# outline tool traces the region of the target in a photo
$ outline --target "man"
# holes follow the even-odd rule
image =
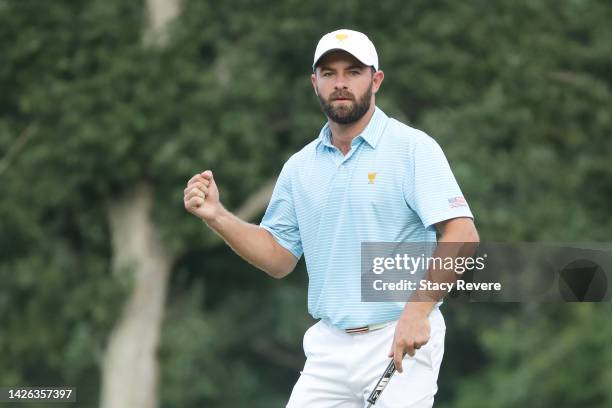
[[[307,361],[288,403],[287,407],[363,407],[369,394],[392,357],[398,370],[377,403],[377,407],[431,407],[437,388],[437,378],[443,354],[445,327],[437,296],[406,302],[361,302],[360,247],[362,242],[435,241],[438,232],[438,242],[476,242],[478,238],[471,214],[441,149],[429,136],[388,117],[375,106],[375,97],[384,79],[373,43],[363,33],[342,29],[323,35],[315,51],[311,81],[328,121],[316,139],[290,158],[283,167],[264,218],[259,226],[242,221],[222,207],[212,172],[208,170],[192,177],[185,190],[184,202],[187,210],[202,219],[244,259],[276,278],[282,278],[293,270],[300,257],[304,254],[309,275],[308,308],[313,317],[321,320],[305,332],[304,345]]]

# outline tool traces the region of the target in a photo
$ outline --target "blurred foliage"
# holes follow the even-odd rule
[[[227,207],[234,208],[279,170],[285,158],[316,136],[323,120],[308,78],[315,43],[322,34],[342,26],[367,32],[377,45],[386,79],[376,101],[386,112],[431,134],[440,142],[474,211],[482,240],[606,241],[612,228],[609,206],[612,195],[611,144],[607,141],[612,129],[612,25],[612,6],[603,0],[541,1],[386,1],[379,3],[352,0],[334,2],[237,0],[214,2],[184,0],[182,16],[170,27],[170,42],[162,49],[143,46],[144,2],[0,0],[0,158],[6,166],[0,177],[0,385],[76,385],[81,406],[97,405],[101,351],[128,287],[110,272],[111,251],[106,210],[114,197],[143,180],[156,186],[155,218],[169,247],[180,254],[173,276],[162,347],[161,407],[282,407],[302,365],[301,337],[310,320],[306,313],[306,275],[302,264],[286,281],[269,280],[237,258],[181,207],[184,182],[195,172],[212,167]],[[446,407],[604,407],[612,405],[612,356],[605,343],[612,333],[609,305],[449,304],[444,307],[448,329],[445,358],[440,378],[439,405]],[[29,126],[33,132],[19,151],[14,150]]]

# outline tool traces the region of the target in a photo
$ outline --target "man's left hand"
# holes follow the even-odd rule
[[[396,368],[399,373],[403,372],[402,363],[403,358],[406,353],[413,358],[416,351],[428,342],[430,337],[430,325],[428,317],[430,311],[406,309],[402,314],[396,326],[394,338],[388,357],[392,357]]]

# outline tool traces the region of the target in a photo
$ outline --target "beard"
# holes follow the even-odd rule
[[[357,100],[353,94],[347,91],[336,91],[332,93],[328,99],[323,98],[320,94],[318,96],[321,107],[324,112],[329,119],[339,124],[351,124],[361,119],[370,108],[372,91],[371,88],[372,82],[364,94]],[[332,105],[334,100],[339,98],[351,100],[342,104],[334,106]]]

